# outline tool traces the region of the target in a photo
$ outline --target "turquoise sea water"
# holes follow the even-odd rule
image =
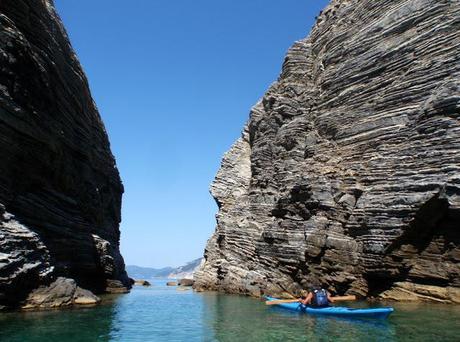
[[[130,294],[105,298],[105,304],[93,308],[42,312],[18,313],[0,313],[0,341],[16,342],[115,341],[460,341],[460,306],[426,304],[410,305],[392,304],[397,311],[387,320],[382,321],[368,320],[347,320],[335,318],[317,317],[294,313],[274,307],[268,307],[260,300],[239,296],[210,293],[195,293],[191,291],[179,291],[173,287],[165,287],[165,280],[156,280],[151,288],[135,287]],[[355,307],[366,307],[368,303],[353,303]]]

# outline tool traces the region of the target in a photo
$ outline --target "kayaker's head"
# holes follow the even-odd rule
[[[304,299],[307,297],[308,293],[308,291],[306,290],[301,290],[300,295],[301,298]]]

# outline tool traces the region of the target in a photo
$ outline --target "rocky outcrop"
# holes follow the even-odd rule
[[[151,286],[151,283],[149,281],[145,280],[135,280],[134,285],[143,286],[147,286],[145,287]]]
[[[48,286],[43,286],[36,289],[29,294],[25,303],[22,307],[23,310],[40,309],[52,309],[72,306],[75,305],[93,305],[97,304],[102,300],[89,291],[78,287],[73,279],[59,277],[53,283]]]
[[[26,298],[32,289],[53,284],[59,276],[74,279],[79,287],[102,293],[109,286],[128,287],[129,283],[118,247],[121,197],[123,189],[103,124],[90,94],[87,81],[51,0],[5,0],[0,2],[0,160],[0,296],[0,307],[13,307]]]
[[[6,213],[3,206],[0,206],[0,305],[3,307],[13,306],[39,284],[49,283],[53,277],[54,268],[51,263],[51,258],[48,250],[40,238],[38,234],[32,231],[15,220],[10,214]]]
[[[178,286],[184,286],[182,287],[192,286],[194,285],[194,281],[193,279],[185,278],[184,279],[180,279],[178,282]]]
[[[316,279],[338,294],[348,293],[397,299],[420,299],[457,302],[460,285],[460,74],[460,2],[447,0],[382,0],[334,0],[320,15],[309,37],[295,43],[287,54],[280,77],[254,107],[242,136],[224,157],[211,191],[219,207],[216,230],[205,250],[205,264],[195,276],[195,287],[256,295],[263,293],[297,292]]]

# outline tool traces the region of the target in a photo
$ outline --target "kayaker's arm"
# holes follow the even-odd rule
[[[307,296],[304,298],[299,299],[299,302],[303,304],[303,305],[307,305],[311,304],[311,302],[313,295],[310,291]]]
[[[330,303],[334,303],[334,297],[331,296],[328,290],[327,292],[327,298]]]

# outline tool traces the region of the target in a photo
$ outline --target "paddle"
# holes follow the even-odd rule
[[[292,303],[299,302],[299,299],[288,299],[284,300],[278,300],[266,301],[265,304],[268,305],[273,305],[287,303]]]
[[[280,300],[266,301],[265,304],[268,305],[274,305],[286,303],[292,303],[299,302],[299,299],[288,299],[284,300]],[[334,302],[339,301],[347,301],[356,300],[356,296],[354,295],[350,295],[346,296],[340,296],[332,297],[332,299]]]
[[[354,295],[348,295],[346,296],[341,296],[331,297],[334,302],[339,301],[350,301],[355,300],[358,298]]]

